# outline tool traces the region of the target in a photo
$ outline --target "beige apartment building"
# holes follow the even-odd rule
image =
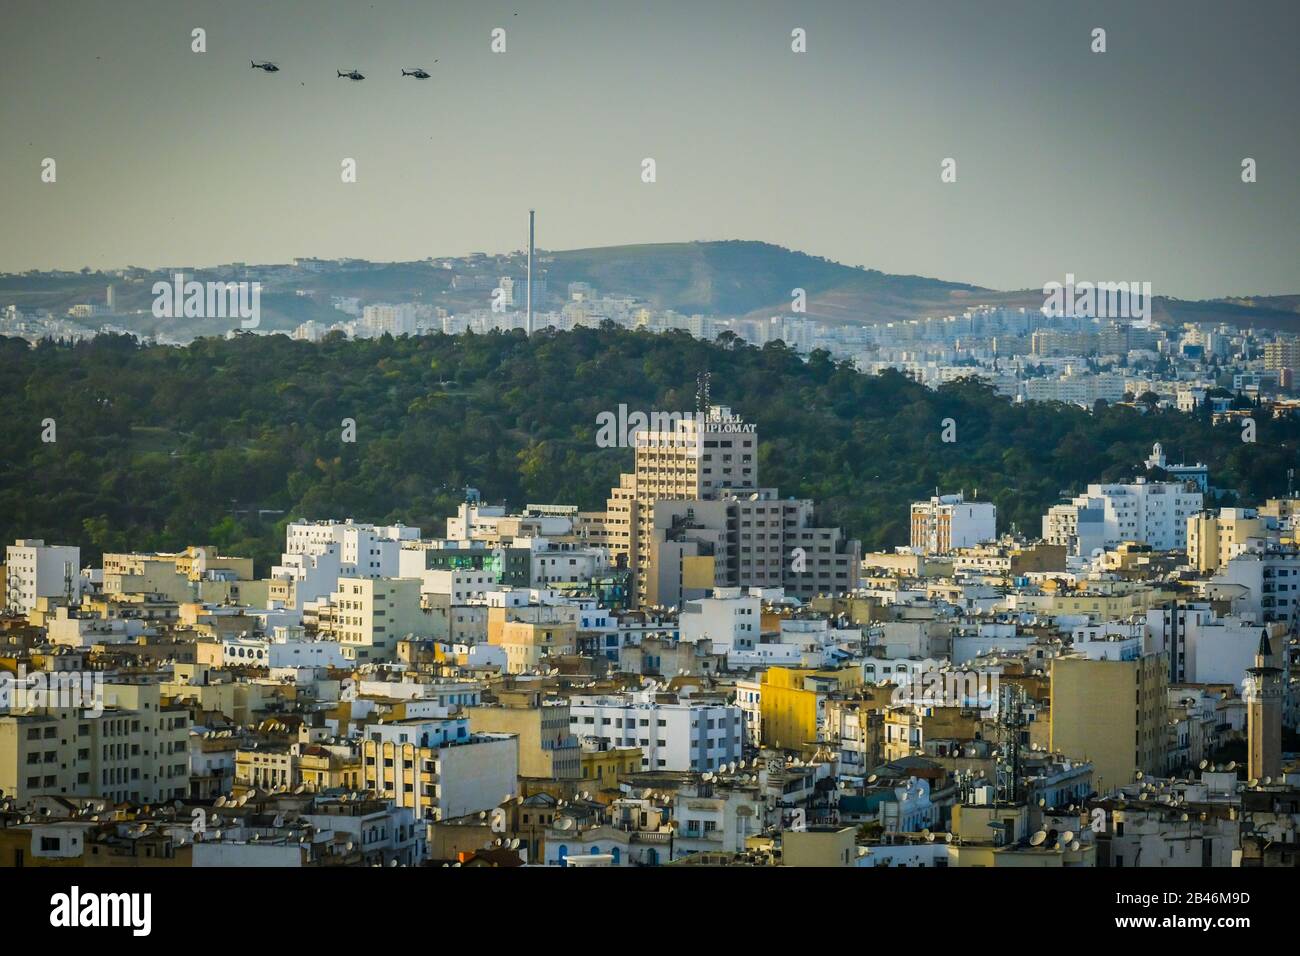
[[[20,802],[39,795],[101,797],[117,802],[154,803],[187,797],[189,789],[188,751],[189,711],[163,695],[155,684],[103,684],[102,714],[80,708],[45,708],[0,716],[0,791]]]
[[[549,779],[578,779],[581,775],[581,750],[579,738],[571,732],[568,702],[545,702],[539,691],[500,691],[497,705],[472,706],[464,709],[473,733],[513,734],[518,737],[519,755],[519,776]]]
[[[1263,549],[1266,544],[1280,540],[1278,534],[1269,528],[1270,522],[1253,509],[1241,508],[1222,508],[1218,513],[1202,512],[1188,517],[1187,544],[1189,563],[1200,572],[1207,573],[1220,570],[1234,557],[1246,551]]]
[[[1134,781],[1137,771],[1156,776],[1166,771],[1168,659],[1164,654],[1145,654],[1132,660],[1102,660],[1071,656],[1054,658],[1051,667],[1050,708],[1050,749],[1067,757],[1093,762],[1095,787],[1102,794]]]
[[[860,546],[836,529],[815,527],[813,502],[780,497],[778,490],[758,486],[757,430],[724,406],[711,406],[706,414],[671,417],[636,434],[634,472],[621,475],[619,487],[612,489],[600,535],[615,557],[624,559],[633,572],[637,604],[676,606],[714,586],[781,587],[801,599],[853,590],[860,578]]]
[[[340,578],[336,591],[329,598],[330,614],[320,616],[319,632],[324,636],[340,643],[347,658],[361,663],[378,660],[387,661],[395,658],[397,641],[409,635],[431,636],[432,617],[422,608],[419,578]]]
[[[507,672],[513,674],[527,673],[536,669],[546,657],[574,654],[577,646],[577,629],[573,620],[563,620],[554,607],[532,605],[521,607],[490,607],[488,611],[487,634],[488,643],[503,648],[507,657]]]

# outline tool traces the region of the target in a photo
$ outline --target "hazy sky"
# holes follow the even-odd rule
[[[1004,288],[1039,287],[1070,272],[1082,279],[1152,281],[1154,293],[1189,297],[1300,292],[1300,56],[1300,3],[1006,0],[802,0],[539,0],[428,2],[389,0],[5,0],[0,25],[0,270],[282,261],[295,256],[401,259],[521,248],[530,205],[538,209],[538,245],[551,248],[722,238],[761,239],[849,263]],[[1258,160],[1258,183],[1241,183],[1241,158]],[[1090,30],[1107,29],[1107,53],[1090,52]],[[507,29],[507,53],[489,51],[492,28]],[[357,159],[358,183],[339,181],[344,157]],[[957,159],[957,183],[939,182],[943,158]],[[207,29],[207,53],[190,52],[192,28]],[[41,160],[57,160],[57,184],[40,182]],[[641,183],[642,158],[656,159],[658,182]],[[808,52],[790,52],[794,27],[807,30]],[[276,60],[278,75],[250,69],[249,58]],[[400,67],[428,68],[432,80],[402,79]],[[335,78],[335,68],[362,70],[362,84]]]

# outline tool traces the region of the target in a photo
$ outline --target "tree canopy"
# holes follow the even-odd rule
[[[871,376],[820,351],[805,360],[779,341],[758,349],[735,340],[710,344],[682,333],[631,332],[607,325],[567,332],[443,335],[349,341],[336,333],[315,344],[280,335],[201,339],[186,347],[143,346],[129,336],[103,336],[73,345],[0,339],[0,379],[7,414],[1,416],[0,517],[4,536],[81,544],[85,561],[108,549],[168,550],[202,542],[256,558],[259,574],[279,555],[288,518],[337,518],[413,524],[436,534],[470,485],[488,502],[565,502],[600,511],[620,471],[631,470],[631,450],[596,446],[597,415],[625,403],[630,410],[685,412],[695,409],[697,373],[710,370],[712,399],[758,425],[760,483],[818,501],[819,522],[842,525],[869,549],[907,543],[910,500],[960,490],[998,504],[999,526],[1036,534],[1045,508],[1091,481],[1124,480],[1140,473],[1153,442],[1161,441],[1170,459],[1209,463],[1212,481],[1249,504],[1287,491],[1286,469],[1296,466],[1300,422],[1257,416],[1257,443],[1245,444],[1238,424],[1213,426],[1204,416],[1159,409],[1010,402],[977,379],[961,379],[933,391],[892,370]],[[42,442],[43,420],[54,419],[57,441]],[[355,420],[356,442],[343,442],[343,419]],[[953,419],[956,442],[943,442],[943,420]]]

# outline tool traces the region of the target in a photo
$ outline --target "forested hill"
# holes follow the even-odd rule
[[[999,527],[1038,532],[1040,515],[1061,493],[1092,481],[1131,478],[1158,439],[1173,460],[1207,461],[1214,485],[1238,490],[1246,504],[1286,490],[1286,469],[1296,466],[1300,423],[1259,418],[1257,444],[1243,444],[1238,429],[1176,412],[1011,403],[968,379],[933,392],[896,373],[865,375],[818,352],[807,362],[778,343],[757,350],[725,336],[715,345],[677,334],[630,332],[610,327],[565,333],[471,335],[347,341],[337,334],[316,345],[273,335],[200,340],[188,348],[141,347],[130,337],[101,337],[74,346],[0,339],[1,534],[80,544],[87,563],[105,549],[171,549],[202,542],[256,557],[259,575],[281,551],[283,522],[290,517],[333,517],[420,525],[426,532],[439,531],[469,484],[488,502],[567,502],[598,510],[632,452],[596,447],[597,415],[625,403],[632,410],[688,411],[694,408],[697,372],[711,370],[712,398],[759,425],[761,483],[819,502],[821,521],[842,524],[870,548],[906,543],[909,502],[934,490],[975,492],[999,506]],[[941,421],[956,421],[956,443],[941,442]],[[56,442],[42,443],[43,420],[54,419]],[[343,442],[343,419],[355,419],[355,443]]]

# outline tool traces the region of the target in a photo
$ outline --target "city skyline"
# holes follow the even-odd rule
[[[808,949],[859,898],[904,930],[929,927],[935,906],[1035,902],[1058,870],[1068,928],[1239,930],[1286,923],[1284,869],[1300,866],[1300,154],[1296,0],[714,0],[706,2],[427,0],[9,0],[0,37],[0,448],[0,869],[23,870],[13,911],[40,930],[101,929],[176,945],[219,903],[217,938],[374,939],[377,922],[514,930],[522,902],[479,882],[537,868],[566,905],[583,884],[719,889],[806,868],[824,894],[766,910]],[[640,936],[662,942],[716,935],[722,910],[695,906],[696,915],[632,912]],[[602,928],[622,912],[592,909],[564,908],[563,931]],[[1041,920],[992,917],[1000,939],[1039,937]]]

